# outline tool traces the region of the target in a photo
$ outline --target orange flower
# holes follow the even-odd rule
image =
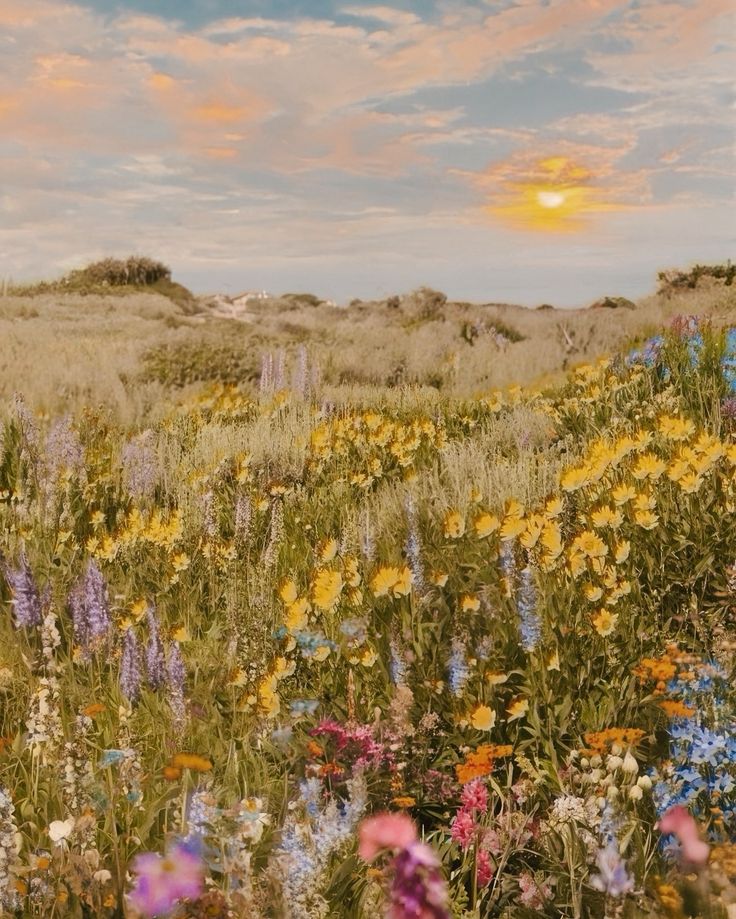
[[[605,753],[613,744],[617,744],[622,747],[629,747],[637,745],[644,736],[644,730],[633,728],[610,728],[599,732],[589,732],[584,735],[584,739],[591,751],[601,754]]]
[[[102,703],[93,703],[88,706],[81,711],[84,716],[92,717],[106,711],[106,706]]]
[[[412,807],[416,804],[416,800],[411,796],[398,796],[393,798],[391,803],[397,807],[401,809],[407,809]]]
[[[661,709],[671,718],[680,717],[685,718],[691,717],[697,712],[680,701],[670,700],[663,700],[657,703]]]
[[[487,776],[492,772],[496,759],[511,755],[512,751],[511,745],[483,744],[478,747],[475,752],[467,754],[465,763],[455,765],[456,774],[459,782],[464,785],[476,778]]]
[[[212,762],[208,759],[197,754],[181,752],[174,755],[171,761],[172,766],[179,769],[187,769],[197,772],[209,772],[212,768]]]
[[[171,782],[176,781],[181,778],[182,772],[181,768],[169,765],[163,767],[162,773],[164,780]]]
[[[316,742],[314,740],[310,740],[307,744],[307,751],[311,757],[319,757],[323,755],[323,751],[321,746]]]

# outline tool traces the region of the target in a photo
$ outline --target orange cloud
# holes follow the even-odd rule
[[[167,74],[160,72],[156,72],[151,75],[148,80],[149,86],[155,90],[166,91],[176,86],[176,80]]]
[[[203,152],[210,158],[221,160],[229,160],[237,157],[239,152],[236,148],[230,147],[206,147]]]
[[[217,101],[211,101],[196,107],[193,111],[194,115],[202,121],[223,124],[231,124],[243,121],[249,117],[251,113],[247,107],[229,105],[225,103]]]

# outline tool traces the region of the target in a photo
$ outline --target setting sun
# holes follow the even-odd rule
[[[561,206],[565,200],[565,196],[562,192],[548,191],[539,191],[537,194],[537,200],[542,207],[549,208],[556,208]]]
[[[595,213],[618,209],[619,205],[605,198],[603,188],[598,184],[591,169],[564,156],[556,156],[534,161],[512,161],[501,164],[491,175],[499,183],[494,203],[487,210],[517,228],[556,233],[578,232],[586,225],[586,218]]]

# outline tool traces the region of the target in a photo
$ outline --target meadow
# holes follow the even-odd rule
[[[356,305],[347,311],[291,300],[236,323],[157,294],[22,292],[0,300],[3,408],[0,417],[0,916],[464,919],[546,917],[648,919],[736,916],[736,375],[734,288],[716,284],[651,296],[635,308],[563,312],[407,300],[405,304]]]

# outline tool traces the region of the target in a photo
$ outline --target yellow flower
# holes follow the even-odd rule
[[[340,572],[327,569],[321,569],[317,573],[312,586],[314,604],[320,609],[327,611],[334,609],[339,601],[343,586],[343,580]]]
[[[286,605],[290,605],[296,601],[298,594],[295,582],[291,579],[286,579],[282,584],[279,590],[279,595],[281,599]]]
[[[387,596],[392,590],[398,579],[398,569],[394,567],[384,566],[379,569],[371,580],[371,588],[375,596]]]
[[[527,521],[522,517],[507,514],[504,519],[500,532],[500,537],[502,541],[507,541],[515,538],[524,533],[527,528]]]
[[[550,521],[543,527],[539,540],[544,550],[545,556],[548,561],[553,561],[561,555],[563,548],[561,529],[557,521]]]
[[[639,511],[644,510],[654,510],[656,506],[656,498],[650,493],[644,492],[637,495],[633,505],[635,509]]]
[[[332,538],[327,538],[318,545],[317,552],[317,556],[322,564],[327,563],[334,559],[338,550],[338,543],[336,539]]]
[[[288,630],[292,632],[305,630],[308,620],[308,614],[311,610],[311,606],[306,598],[298,598],[288,606],[285,621],[285,625]]]
[[[642,453],[632,470],[632,474],[636,479],[641,480],[648,479],[652,481],[659,479],[666,469],[668,465],[653,453]]]
[[[547,518],[554,518],[559,516],[564,510],[564,502],[562,498],[558,496],[555,496],[547,500],[544,513]]]
[[[133,603],[131,607],[131,614],[136,622],[141,620],[145,615],[149,605],[147,599],[141,598]]]
[[[499,529],[500,523],[497,517],[489,513],[485,512],[476,517],[473,524],[476,534],[479,538],[484,538],[490,535],[494,532]]]
[[[693,472],[689,472],[682,476],[678,483],[680,487],[685,494],[690,494],[695,493],[699,490],[703,483],[703,477]]]
[[[448,580],[449,576],[446,572],[433,571],[430,576],[430,581],[436,586],[441,588],[445,586]]]
[[[609,610],[604,608],[600,610],[592,620],[596,631],[600,636],[605,637],[612,633],[616,626],[619,614],[613,613]]]
[[[585,586],[584,591],[586,598],[589,602],[596,602],[603,596],[603,589],[598,585],[589,584]]]
[[[572,549],[589,558],[596,558],[605,556],[607,552],[607,547],[603,540],[596,534],[587,529],[574,539]]]
[[[565,471],[560,478],[560,484],[563,489],[568,492],[573,492],[578,490],[588,484],[589,480],[589,475],[587,467],[574,467]]]
[[[560,671],[560,662],[559,653],[556,648],[548,657],[546,663],[546,669],[549,671]]]
[[[545,519],[542,515],[534,514],[527,519],[526,524],[526,531],[520,535],[520,542],[523,547],[527,549],[532,549],[536,545],[545,524]]]
[[[182,552],[171,557],[171,563],[174,571],[179,572],[187,570],[190,565],[190,558],[186,553]]]
[[[659,516],[652,511],[644,510],[635,512],[635,522],[644,529],[649,530],[656,528],[659,522]]]
[[[634,499],[637,493],[633,486],[626,484],[622,484],[613,489],[612,494],[613,499],[616,505],[620,506]]]
[[[693,434],[695,429],[695,425],[691,420],[680,417],[663,416],[659,419],[658,426],[659,432],[666,438],[675,441],[685,440]]]
[[[368,647],[363,653],[360,659],[360,663],[367,668],[372,668],[377,661],[378,657],[374,649]]]
[[[191,641],[191,635],[186,625],[179,625],[172,630],[172,639],[181,643]]]
[[[611,527],[613,529],[618,529],[623,521],[623,515],[620,510],[609,507],[603,507],[592,512],[591,517],[593,525],[597,528]]]
[[[408,566],[404,566],[398,573],[398,577],[393,587],[393,592],[395,596],[407,596],[411,591],[411,587],[413,580],[413,574]]]
[[[479,705],[473,712],[471,718],[471,724],[476,730],[485,731],[490,731],[494,726],[496,722],[496,712],[486,705]]]
[[[315,661],[320,662],[324,661],[329,655],[331,651],[330,647],[327,645],[323,645],[318,647],[317,647],[312,656],[311,659]]]
[[[97,510],[92,513],[91,518],[91,523],[94,529],[99,527],[105,520],[105,515],[101,510]]]
[[[516,696],[511,701],[506,710],[508,716],[507,721],[510,722],[523,717],[529,711],[529,704],[528,699],[522,696]]]
[[[478,597],[471,595],[464,595],[461,600],[461,608],[463,612],[477,612],[480,608],[480,600]]]
[[[463,536],[465,532],[466,526],[463,516],[457,510],[449,510],[445,516],[444,521],[444,534],[446,538],[457,539]]]
[[[504,683],[508,680],[508,674],[502,671],[489,671],[486,675],[486,681],[492,685],[500,685]]]
[[[614,557],[616,564],[620,564],[624,562],[629,558],[631,546],[630,542],[627,540],[623,540],[615,544]]]

